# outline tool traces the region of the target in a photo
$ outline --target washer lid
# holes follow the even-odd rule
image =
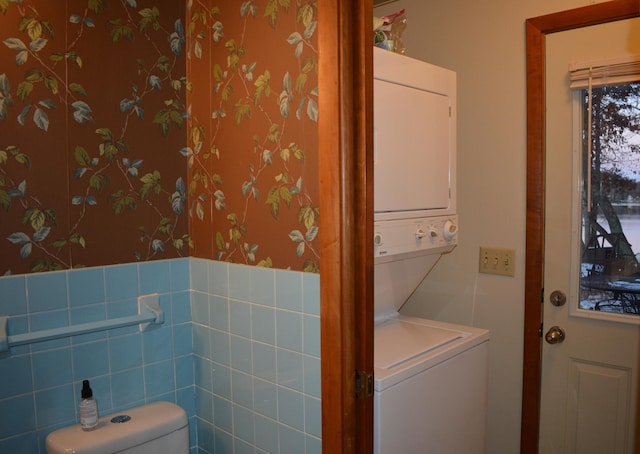
[[[404,320],[392,319],[376,325],[374,339],[374,367],[391,372],[401,368],[409,363],[422,357],[433,351],[467,336],[465,332],[435,327]]]

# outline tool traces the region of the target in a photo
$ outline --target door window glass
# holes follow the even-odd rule
[[[580,89],[580,102],[582,130],[582,153],[581,257],[579,309],[640,316],[640,82]]]

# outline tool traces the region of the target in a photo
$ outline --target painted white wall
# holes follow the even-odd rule
[[[374,15],[381,16],[406,9],[407,28],[403,36],[407,55],[454,70],[458,76],[458,174],[459,246],[450,254],[443,257],[402,310],[404,314],[487,328],[491,330],[489,377],[489,405],[488,454],[518,453],[520,440],[522,361],[524,305],[526,170],[526,112],[525,19],[595,3],[589,0],[543,0],[535,2],[520,0],[486,0],[482,2],[463,0],[434,1],[430,0],[399,0],[374,9]],[[478,258],[480,245],[514,248],[516,252],[516,277],[478,274]]]

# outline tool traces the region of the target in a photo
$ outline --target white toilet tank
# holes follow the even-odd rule
[[[150,404],[134,408],[100,418],[98,427],[91,431],[83,431],[79,424],[60,429],[49,434],[46,439],[46,453],[51,454],[113,454],[117,453],[132,454],[189,454],[188,420],[185,411],[180,407],[170,402],[156,402]]]

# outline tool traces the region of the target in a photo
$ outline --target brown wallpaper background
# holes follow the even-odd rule
[[[100,0],[53,2],[45,0],[0,1],[0,275],[191,256],[296,270],[317,271],[318,180],[317,175],[317,89],[316,2],[280,0],[158,2],[150,0]]]
[[[190,185],[189,190],[192,234],[196,244],[194,255],[238,262],[317,272],[318,258],[316,250],[318,216],[317,139],[317,51],[315,36],[317,11],[315,1],[277,1],[215,2],[194,2],[187,12],[189,33],[188,70],[193,86],[190,96],[191,116],[187,155]]]

